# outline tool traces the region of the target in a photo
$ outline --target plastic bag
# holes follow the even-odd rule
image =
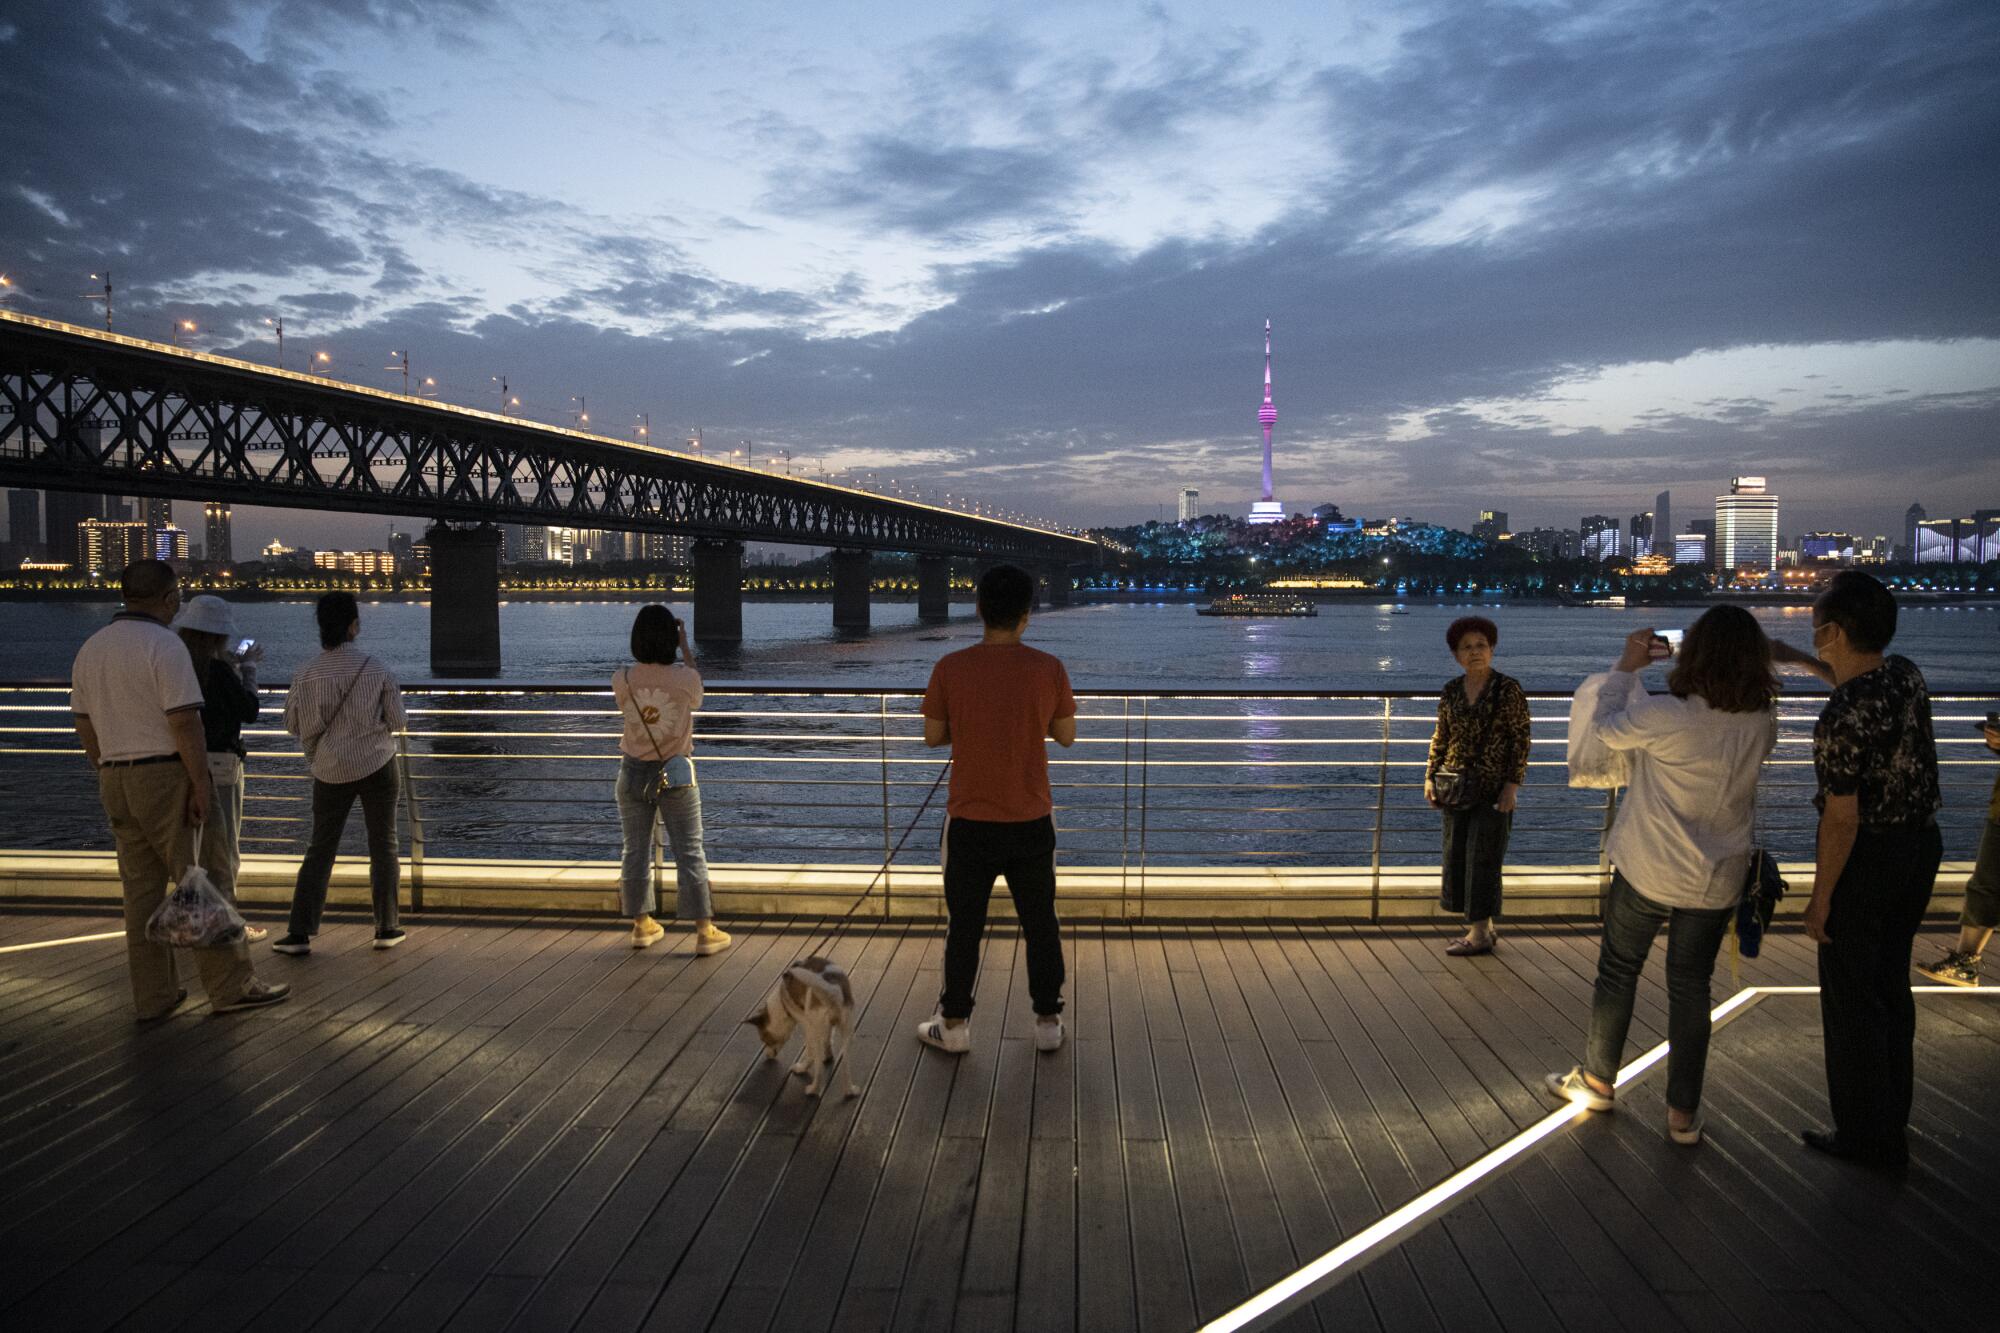
[[[1611,679],[1611,673],[1598,673],[1585,678],[1573,697],[1569,720],[1567,746],[1568,784],[1571,788],[1604,789],[1629,786],[1631,759],[1629,752],[1614,750],[1601,740],[1596,732],[1595,719],[1600,695]]]
[[[151,942],[176,947],[207,948],[241,937],[245,923],[237,909],[225,898],[198,864],[191,863],[174,890],[169,893],[147,922],[144,935]]]

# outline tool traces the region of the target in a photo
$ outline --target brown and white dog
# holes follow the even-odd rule
[[[763,1005],[743,1021],[758,1028],[768,1060],[775,1060],[796,1027],[805,1030],[804,1050],[789,1072],[808,1075],[806,1096],[819,1096],[822,1069],[846,1054],[851,1043],[855,1011],[848,975],[842,967],[816,954],[788,967]],[[846,1098],[859,1093],[850,1070],[842,1063]],[[842,1035],[838,1054],[832,1049],[833,1033]]]

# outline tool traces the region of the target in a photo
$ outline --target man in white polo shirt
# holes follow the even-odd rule
[[[193,829],[207,819],[210,792],[201,713],[203,694],[186,647],[168,627],[180,603],[177,575],[165,561],[143,560],[126,567],[120,579],[125,608],[81,647],[72,669],[72,706],[76,731],[98,776],[101,799],[114,837],[121,880],[130,976],[136,1012],[142,1023],[167,1017],[185,1002],[172,949],[145,939],[147,922],[193,858]],[[213,1012],[266,1007],[286,999],[290,987],[264,983],[255,978],[244,940],[240,939],[194,951]]]

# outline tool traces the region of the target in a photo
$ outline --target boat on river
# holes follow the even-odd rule
[[[1230,593],[1215,598],[1208,607],[1197,608],[1197,614],[1204,616],[1255,617],[1309,617],[1318,615],[1316,605],[1305,597],[1273,593]]]

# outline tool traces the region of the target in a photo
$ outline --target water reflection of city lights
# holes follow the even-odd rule
[[[1281,662],[1279,655],[1274,653],[1248,653],[1243,658],[1245,674],[1254,677],[1271,677],[1279,674]]]

